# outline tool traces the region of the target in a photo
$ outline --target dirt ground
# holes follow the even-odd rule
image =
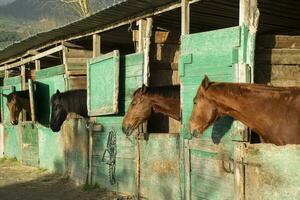
[[[21,166],[18,161],[4,159],[0,159],[0,199],[3,200],[80,200],[125,200],[130,199],[114,192],[109,192],[98,188],[84,187],[78,187],[70,180],[66,177],[64,177],[54,174],[49,173],[48,171],[35,168],[27,166]]]

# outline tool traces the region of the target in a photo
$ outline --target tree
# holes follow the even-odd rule
[[[62,3],[69,4],[72,9],[78,14],[82,17],[86,17],[90,15],[90,12],[88,4],[89,3],[88,0],[60,0]]]

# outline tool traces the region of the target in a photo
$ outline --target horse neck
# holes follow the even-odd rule
[[[86,105],[85,105],[81,105],[85,103],[86,104],[86,96],[82,95],[78,90],[77,92],[69,93],[62,94],[62,103],[65,108],[68,114],[69,113],[75,113],[80,115],[84,117],[88,116],[87,115],[87,110]]]
[[[155,94],[153,95],[148,95],[148,96],[152,103],[154,112],[158,112],[166,115],[176,120],[180,120],[180,99],[173,98],[169,97],[164,97],[160,95],[155,95]]]
[[[18,100],[20,107],[30,114],[31,112],[30,106],[30,102],[29,99],[27,99],[19,97]]]
[[[242,122],[255,131],[264,137],[264,133],[272,128],[270,123],[267,122],[273,121],[273,116],[268,114],[267,109],[271,109],[265,105],[266,101],[266,95],[261,95],[264,93],[258,92],[251,92],[240,87],[236,84],[229,84],[228,87],[226,86],[221,89],[214,90],[214,86],[211,86],[206,92],[208,99],[213,100],[218,106],[218,110],[221,115],[229,115]],[[272,102],[272,98],[268,98],[269,104],[271,100]]]

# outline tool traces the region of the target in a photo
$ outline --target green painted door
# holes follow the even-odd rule
[[[22,127],[19,125],[12,125],[10,121],[10,115],[9,110],[6,104],[7,104],[7,100],[5,97],[1,96],[1,111],[4,129],[4,155],[11,158],[15,157],[19,160],[21,160],[22,154],[22,148],[21,150],[22,142],[22,136],[21,131]],[[20,91],[21,89],[21,79],[20,75],[15,77],[5,78],[4,81],[4,85],[2,89],[2,93],[7,95],[14,91]]]
[[[143,85],[143,65],[144,57],[142,53],[135,53],[120,57],[120,75],[118,107],[118,114],[107,116],[101,116],[97,117],[97,123],[100,123],[104,128],[103,132],[94,132],[93,137],[93,150],[92,179],[93,183],[97,183],[101,187],[109,190],[121,192],[134,195],[138,193],[137,172],[137,165],[139,164],[137,158],[137,152],[138,146],[134,136],[126,137],[122,132],[122,128],[121,126],[124,114],[127,110],[132,98],[133,92]],[[114,132],[116,141],[116,153],[115,157],[116,161],[116,166],[114,175],[116,182],[115,184],[111,184],[111,177],[109,165],[105,162],[110,160],[109,153],[106,153],[104,158],[106,161],[102,162],[102,156],[107,148],[107,143],[109,138],[109,134],[112,130]],[[98,91],[92,90],[89,97],[94,98],[94,92],[96,92],[95,97]],[[101,74],[97,76],[99,80],[104,76],[110,76],[107,74]],[[112,80],[115,76],[112,72],[110,75]],[[94,84],[98,84],[98,82],[91,82]],[[88,75],[88,79],[92,78]]]
[[[38,135],[38,130],[35,126],[34,127],[30,121],[29,123],[25,123],[23,128],[22,129],[22,162],[23,164],[32,166],[39,167],[39,154]]]
[[[34,93],[36,98],[36,114],[37,112],[36,121],[37,121],[36,125],[38,129],[39,159],[39,166],[42,168],[48,169],[51,171],[61,173],[65,172],[65,155],[64,138],[65,134],[62,130],[58,133],[54,133],[49,127],[51,112],[50,100],[52,95],[57,91],[55,90],[60,90],[60,92],[64,92],[66,87],[66,80],[64,74],[65,72],[63,64],[58,66],[44,69],[36,72],[36,82],[35,80],[36,89]]]
[[[118,106],[119,84],[119,74],[120,62],[119,51],[115,50],[113,52],[106,54],[94,59],[89,60],[87,73],[88,79],[87,90],[88,88],[88,108],[89,116],[97,116],[101,115],[114,114],[118,113]]]
[[[234,199],[234,176],[232,172],[232,163],[234,147],[234,141],[244,140],[240,135],[236,134],[235,121],[230,117],[225,117],[219,120],[206,130],[201,138],[192,138],[188,131],[188,122],[192,109],[192,102],[198,88],[205,74],[209,76],[210,81],[234,82],[238,81],[238,73],[237,66],[244,61],[244,40],[247,35],[242,27],[235,27],[212,31],[193,34],[182,36],[181,45],[180,65],[179,70],[181,81],[181,93],[182,121],[181,134],[184,141],[183,148],[186,149],[184,163],[182,163],[184,181],[185,195],[190,197],[190,199]]]

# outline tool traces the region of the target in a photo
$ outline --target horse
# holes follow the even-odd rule
[[[128,110],[123,119],[122,126],[123,133],[129,137],[135,129],[141,124],[150,118],[152,111],[156,113],[161,113],[179,121],[180,119],[180,93],[179,86],[171,87],[173,88],[167,87],[161,87],[153,88],[147,87],[143,85],[143,86],[135,91],[133,95],[133,98],[129,106]]]
[[[65,120],[69,112],[70,113],[75,113],[85,118],[89,117],[88,116],[87,105],[87,90],[74,90],[68,91],[61,93],[58,89],[55,94],[51,96],[51,112],[50,127],[52,131],[56,132],[60,131],[61,127],[61,126]]]
[[[6,104],[9,110],[10,114],[10,121],[12,125],[17,125],[18,123],[18,118],[20,113],[23,109],[27,112],[28,116],[31,116],[30,102],[29,95],[29,91],[27,90],[23,90],[25,91],[14,91],[7,95],[3,94],[1,95],[7,99],[7,104]]]
[[[271,143],[276,145],[295,144],[300,144],[300,92],[300,88],[294,87],[276,87],[259,84],[235,83],[210,82],[207,76],[205,76],[201,84],[193,101],[193,109],[189,121],[189,130],[193,136],[198,136],[219,118],[223,116],[228,115],[242,122],[255,132],[262,138],[264,142]]]

